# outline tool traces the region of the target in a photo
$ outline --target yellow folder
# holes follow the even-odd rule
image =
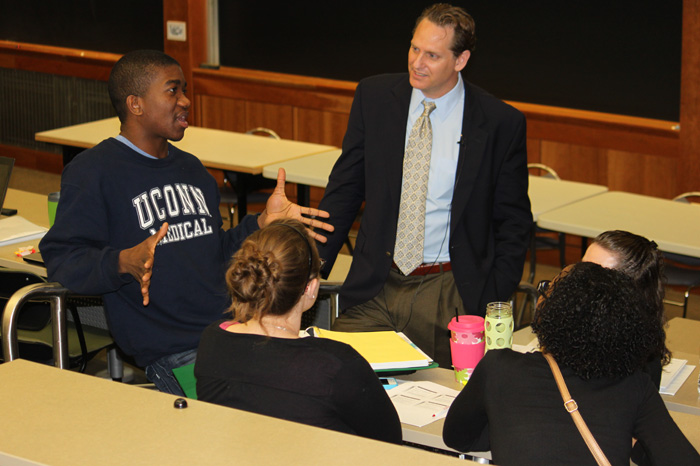
[[[428,367],[433,361],[406,337],[403,333],[391,331],[361,332],[340,332],[321,329],[314,327],[313,332],[315,336],[339,341],[350,345],[368,361],[374,370],[384,370]]]

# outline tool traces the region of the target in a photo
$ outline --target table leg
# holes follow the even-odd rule
[[[297,203],[301,206],[310,207],[310,187],[307,185],[297,184]]]
[[[62,145],[63,165],[64,167],[76,156],[80,153],[86,149],[83,148],[65,145]]]
[[[247,214],[247,195],[249,187],[249,179],[250,175],[237,172],[232,181],[237,197],[238,202],[236,207],[238,222]]]

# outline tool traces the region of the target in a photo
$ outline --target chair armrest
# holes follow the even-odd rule
[[[18,290],[9,298],[2,315],[2,345],[5,361],[11,361],[18,358],[18,348],[17,327],[19,311],[24,303],[30,300],[44,300],[50,302],[53,331],[53,345],[55,366],[64,369],[69,369],[69,359],[66,314],[66,298],[70,291],[57,282],[50,283],[40,283],[29,285]]]

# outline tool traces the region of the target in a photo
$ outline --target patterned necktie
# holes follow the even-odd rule
[[[423,248],[425,228],[425,213],[432,141],[432,129],[429,115],[436,107],[434,102],[426,102],[424,99],[423,104],[425,109],[411,130],[405,152],[403,163],[403,172],[402,187],[395,248],[394,261],[403,275],[408,275],[423,262]]]

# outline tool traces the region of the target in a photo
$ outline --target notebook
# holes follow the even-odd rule
[[[374,371],[394,371],[404,369],[416,370],[417,369],[434,367],[432,359],[428,356],[407,338],[403,333],[391,331],[361,332],[340,332],[312,327],[311,333],[307,328],[307,333],[317,337],[332,339],[350,345],[368,361]]]
[[[2,214],[7,216],[16,214],[16,209],[8,209],[4,208],[4,202],[8,187],[15,159],[7,157],[0,156],[0,207],[2,207]]]

